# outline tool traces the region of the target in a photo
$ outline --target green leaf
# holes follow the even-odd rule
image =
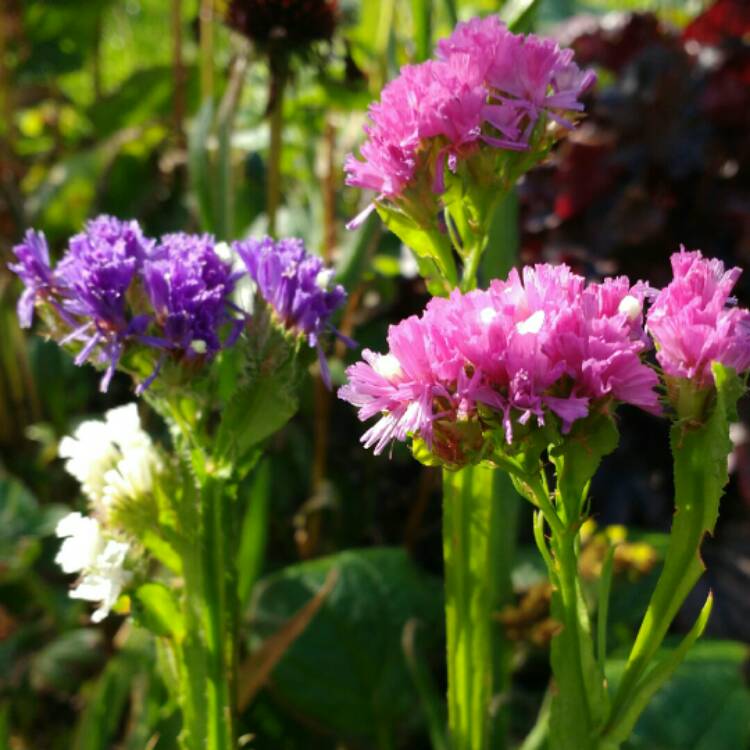
[[[418,692],[428,731],[432,750],[449,750],[448,742],[445,729],[446,725],[444,701],[436,686],[427,666],[426,661],[417,643],[417,634],[420,624],[418,620],[414,619],[408,621],[404,628],[402,639],[402,645],[411,677]]]
[[[215,107],[212,99],[207,98],[202,104],[195,120],[188,134],[188,161],[191,186],[194,192],[198,206],[202,229],[206,231],[215,231],[217,224],[216,211],[214,205],[212,185],[212,171],[207,149],[207,144],[213,124]]]
[[[744,676],[748,655],[747,645],[728,641],[703,640],[696,643],[674,673],[672,678],[651,700],[624,746],[625,750],[733,750],[750,745],[750,696]],[[616,686],[626,666],[625,659],[608,661],[608,672]],[[667,659],[672,652],[665,648],[662,652]]]
[[[35,654],[31,663],[30,676],[32,686],[37,690],[56,690],[67,694],[75,689],[76,685],[95,670],[104,658],[102,634],[97,628],[79,628],[62,634]]]
[[[100,675],[82,690],[86,702],[77,723],[72,750],[110,750],[113,746],[126,747],[133,750],[145,747],[164,714],[169,714],[165,711],[163,689],[154,674],[152,640],[144,630],[134,629],[130,634],[124,647],[112,655]],[[149,700],[159,702],[147,713],[139,709],[139,705]],[[123,724],[128,713],[125,737],[123,737]],[[140,745],[132,743],[140,737]]]
[[[441,276],[450,288],[456,287],[458,279],[451,244],[448,236],[433,228],[422,227],[401,211],[396,209],[378,205],[377,210],[386,226],[409,248],[414,252],[419,259],[424,259],[434,262]]]
[[[493,279],[506,277],[511,268],[518,262],[519,236],[519,209],[517,192],[513,189],[499,203],[493,213],[489,230],[489,236],[481,267],[481,279],[486,283]]]
[[[709,594],[696,622],[677,648],[655,663],[645,675],[636,688],[631,699],[621,710],[614,725],[610,726],[606,734],[607,740],[616,743],[621,743],[629,737],[638,718],[656,693],[667,682],[684,659],[688,651],[702,634],[708,621],[713,605],[713,595]]]
[[[613,705],[613,720],[617,720],[618,714],[629,701],[640,679],[662,642],[679,608],[705,569],[700,554],[701,543],[706,533],[712,533],[717,519],[720,499],[728,479],[727,457],[732,448],[729,436],[729,422],[735,418],[737,400],[744,390],[744,385],[732,370],[715,363],[713,367],[716,389],[706,417],[701,425],[690,421],[676,421],[671,428],[670,437],[674,463],[675,499],[675,514],[664,565],[630,655],[627,666]]]
[[[411,0],[412,17],[414,29],[415,55],[415,62],[421,62],[427,59],[431,55],[432,49],[432,0]]]
[[[237,559],[238,583],[240,606],[244,607],[261,572],[264,560],[268,535],[269,514],[271,491],[271,465],[269,460],[264,460],[256,467],[247,491],[247,506],[242,523]]]
[[[354,232],[352,237],[343,247],[336,269],[336,281],[351,291],[360,281],[368,263],[369,258],[381,234],[381,224],[377,216],[371,214],[360,228]]]
[[[502,19],[507,25],[509,29],[515,33],[527,33],[533,30],[537,9],[541,0],[509,0],[503,4],[500,15]]]
[[[156,582],[150,582],[140,586],[135,593],[135,598],[137,605],[134,613],[141,624],[156,635],[171,637],[178,641],[182,640],[185,635],[185,624],[182,614],[171,590],[163,584]]]
[[[223,459],[228,459],[235,463],[243,464],[250,460],[251,455],[261,442],[285,425],[298,409],[298,399],[295,391],[296,383],[295,363],[292,359],[277,370],[263,373],[246,384],[240,387],[224,409],[216,440],[216,455]]]
[[[381,732],[401,726],[418,713],[418,699],[411,682],[401,647],[401,635],[406,622],[415,616],[423,622],[430,641],[424,646],[433,648],[439,640],[443,621],[440,582],[418,570],[401,549],[374,548],[347,552],[289,567],[260,581],[255,589],[251,609],[253,628],[260,639],[271,635],[320,590],[331,568],[339,569],[338,582],[310,624],[282,658],[271,677],[271,690],[285,706],[335,733],[350,737],[372,738]]]

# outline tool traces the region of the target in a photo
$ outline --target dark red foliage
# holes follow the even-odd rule
[[[579,63],[600,66],[603,84],[588,96],[585,122],[554,154],[551,162],[529,174],[521,189],[524,260],[575,258],[580,269],[591,273],[620,271],[658,283],[668,275],[668,256],[684,243],[735,264],[750,265],[750,63],[749,4],[744,0],[720,0],[689,26],[684,35],[648,14],[621,15],[600,21],[589,20],[567,30]],[[750,281],[746,274],[740,294],[748,297]]]
[[[332,37],[337,19],[337,0],[230,0],[226,16],[229,25],[262,48],[277,54],[283,54],[302,50],[314,42],[328,40]]]
[[[730,39],[741,39],[750,35],[750,4],[745,0],[719,0],[704,13],[687,26],[683,34],[683,39],[695,41],[705,45],[719,45]]]

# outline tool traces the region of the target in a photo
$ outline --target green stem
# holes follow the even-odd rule
[[[469,291],[475,288],[477,284],[477,277],[479,266],[486,243],[486,235],[475,242],[470,249],[465,263],[463,269],[461,283],[461,290],[465,292]]]
[[[513,541],[515,508],[510,508],[507,517],[504,511],[508,505],[517,505],[517,497],[507,481],[497,478],[500,472],[477,466],[470,466],[455,472],[443,471],[444,493],[443,538],[445,567],[449,726],[452,750],[480,750],[506,747],[502,720],[493,733],[492,695],[507,688],[509,680],[509,651],[501,630],[493,621],[492,615],[511,591],[508,558],[512,553],[508,545]]]
[[[273,237],[276,235],[276,219],[281,196],[281,167],[283,124],[283,108],[287,77],[287,64],[285,60],[271,61],[271,106],[269,114],[270,134],[267,173],[267,206],[268,234]]]
[[[184,585],[183,608],[186,636],[176,646],[181,677],[178,693],[183,719],[180,746],[183,750],[236,750],[236,744],[234,680],[236,640],[236,580],[231,552],[233,535],[228,533],[229,509],[224,484],[209,475],[201,483],[195,480],[192,467],[183,467],[184,480],[179,511],[183,542],[181,553]]]
[[[201,498],[201,510],[203,518],[203,537],[201,541],[201,553],[203,568],[204,607],[208,664],[206,690],[208,717],[206,750],[232,750],[236,747],[234,722],[235,710],[233,669],[235,664],[234,609],[231,605],[236,596],[236,579],[231,573],[233,562],[227,554],[227,547],[230,539],[226,537],[227,526],[226,519],[228,501],[223,492],[223,484],[210,477],[204,486]]]
[[[576,740],[576,750],[595,747],[591,741],[592,731],[592,717],[588,699],[588,691],[583,669],[583,659],[581,646],[582,636],[579,619],[580,615],[580,594],[577,569],[577,558],[575,550],[575,534],[568,533],[562,538],[553,539],[558,569],[557,578],[559,589],[553,597],[553,614],[560,618],[563,624],[563,631],[554,638],[552,644],[552,656],[553,670],[557,664],[565,664],[565,668],[556,670],[555,677],[560,695],[564,693],[565,709],[577,720],[568,722],[578,736]],[[567,747],[571,738],[567,738],[559,748]]]
[[[677,510],[674,518],[664,565],[632,649],[613,704],[612,714],[613,720],[624,711],[637,692],[637,685],[662,643],[677,612],[705,569],[700,557],[700,545],[706,531],[712,531],[722,487],[715,487],[716,468],[709,459],[702,432],[710,439],[710,432],[705,429],[682,439],[682,448],[675,450],[675,506]],[[673,447],[680,439],[675,437],[681,428],[673,426]]]

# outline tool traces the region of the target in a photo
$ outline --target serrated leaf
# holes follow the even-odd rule
[[[728,479],[727,458],[733,446],[729,438],[729,423],[735,417],[737,400],[744,391],[744,384],[731,369],[714,362],[713,369],[716,386],[709,412],[701,424],[681,420],[674,423],[669,434],[674,462],[675,514],[664,565],[630,655],[627,667],[614,702],[612,711],[614,720],[631,700],[638,683],[664,639],[677,612],[705,568],[700,555],[700,545],[706,533],[712,533],[718,516],[720,498]]]

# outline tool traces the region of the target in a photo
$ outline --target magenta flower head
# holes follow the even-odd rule
[[[476,66],[481,67],[486,84],[496,99],[507,106],[516,107],[525,123],[524,134],[527,139],[540,114],[546,113],[555,121],[567,128],[572,126],[565,113],[579,112],[584,109],[579,97],[595,83],[596,77],[592,70],[581,71],[573,60],[573,50],[560,48],[554,40],[531,34],[524,36],[511,33],[495,15],[481,19],[476,18],[466,23],[459,23],[451,36],[438,42],[438,55],[446,60],[460,53],[467,55]]]
[[[28,328],[32,325],[35,304],[38,299],[51,297],[56,284],[50,265],[49,251],[45,235],[30,228],[24,236],[24,240],[12,248],[18,260],[16,264],[8,264],[9,269],[18,275],[25,285],[25,289],[18,301],[17,312],[21,328]]]
[[[530,35],[525,37],[511,33],[495,16],[459,24],[452,35],[438,44],[438,59],[403,67],[398,77],[383,89],[380,101],[370,105],[366,140],[360,150],[360,159],[350,154],[345,161],[346,183],[375,191],[378,206],[391,203],[409,215],[422,219],[417,204],[424,204],[421,215],[431,210],[429,191],[439,196],[446,190],[446,175],[458,173],[460,164],[470,159],[473,165],[469,179],[488,172],[506,189],[518,176],[518,156],[513,163],[512,153],[526,150],[537,156],[523,160],[526,168],[547,151],[553,136],[537,125],[547,116],[567,128],[572,126],[572,118],[584,108],[578,98],[596,80],[592,71],[581,72],[572,60],[572,50],[561,50],[554,41]],[[350,223],[350,228],[358,225],[375,204]]]
[[[737,267],[727,270],[719,259],[705,259],[699,251],[687,252],[684,248],[670,257],[674,278],[657,296],[648,313],[647,326],[656,346],[658,361],[667,377],[692,380],[699,389],[713,386],[712,362],[717,362],[741,374],[750,368],[750,311],[737,306],[731,294],[742,271]]]
[[[330,379],[326,361],[322,351],[320,339],[322,332],[332,329],[330,322],[331,315],[345,302],[346,294],[343,287],[333,282],[334,273],[332,269],[325,268],[320,257],[308,254],[302,239],[290,238],[275,241],[268,236],[261,239],[249,239],[232,243],[232,247],[242,260],[260,295],[271,308],[276,319],[285,330],[305,339],[310,346],[317,349],[323,378],[329,386]]]
[[[576,421],[624,402],[658,414],[657,375],[641,359],[648,346],[643,332],[642,307],[647,288],[640,284],[633,286],[623,277],[589,285],[566,266],[539,265],[525,268],[521,276],[514,269],[506,281],[495,281],[487,291],[453,292],[449,298],[432,298],[421,317],[412,317],[389,329],[387,353],[362,352],[364,360],[348,368],[348,384],[341,388],[338,396],[356,406],[363,421],[379,414],[379,421],[363,435],[364,444],[379,453],[393,440],[420,438],[439,460],[454,466],[480,459],[497,440],[488,436],[499,433],[510,447],[530,431],[556,420],[563,436]]]
[[[124,343],[129,337],[142,335],[148,324],[148,315],[130,316],[127,309],[127,295],[132,283],[141,270],[146,257],[151,251],[155,243],[144,236],[137,222],[120,220],[109,216],[100,216],[86,224],[84,231],[71,238],[68,250],[55,270],[55,278],[63,293],[63,305],[65,312],[78,322],[78,326],[60,342],[80,341],[83,345],[75,360],[77,365],[83,364],[93,353],[99,363],[107,364],[101,383],[101,390],[106,390],[122,353]]]

